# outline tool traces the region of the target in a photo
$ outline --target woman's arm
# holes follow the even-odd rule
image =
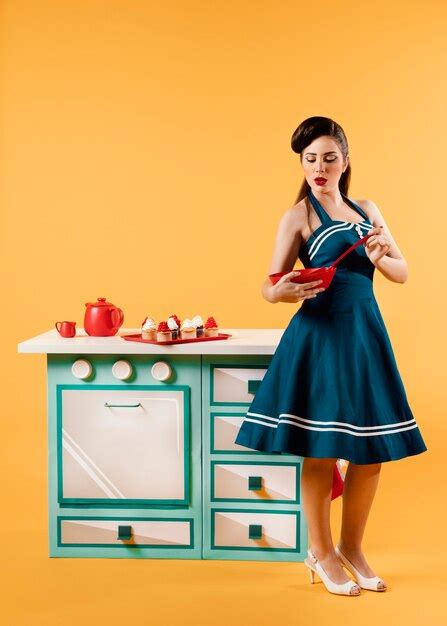
[[[271,303],[276,303],[277,301],[278,300],[274,299],[273,292],[273,288],[274,286],[268,277],[263,283],[262,285],[261,292],[265,300],[266,300]]]
[[[405,283],[408,278],[408,266],[406,261],[396,243],[379,209],[375,203],[370,200],[357,201],[366,212],[372,224],[376,227],[384,226],[381,229],[383,235],[388,241],[390,245],[388,252],[374,263],[375,267],[388,279],[393,282]]]
[[[280,220],[277,232],[274,250],[268,273],[269,274],[280,272],[291,272],[296,261],[301,243],[301,233],[302,221],[305,216],[305,208],[294,206],[285,211]],[[274,286],[268,277],[263,282],[261,290],[263,297],[268,301],[272,303],[278,302],[274,297]]]

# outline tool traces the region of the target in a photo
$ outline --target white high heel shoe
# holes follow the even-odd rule
[[[335,551],[340,560],[345,567],[352,573],[360,587],[364,589],[375,591],[386,591],[386,586],[382,588],[377,585],[381,582],[385,585],[387,584],[381,579],[377,576],[371,577],[367,577],[363,576],[347,558],[341,551],[337,543],[335,547]]]
[[[354,581],[350,580],[344,583],[336,583],[330,579],[326,573],[310,548],[307,551],[309,558],[304,560],[304,564],[308,567],[310,575],[311,583],[315,583],[315,572],[320,577],[328,591],[335,594],[346,595],[360,595],[360,589],[356,592],[351,593],[352,589],[359,586]]]

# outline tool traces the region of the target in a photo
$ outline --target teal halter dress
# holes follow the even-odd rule
[[[374,264],[368,258],[364,246],[360,245],[340,262],[330,286],[315,297],[304,300],[286,328],[240,427],[235,442],[245,447],[270,453],[291,453],[302,457],[337,458],[359,464],[367,464],[390,461],[421,453],[427,449],[408,402],[388,334],[373,291]],[[364,218],[356,223],[331,219],[310,189],[308,197],[320,220],[321,224],[303,244],[298,255],[305,268],[328,266],[351,245],[374,227],[360,206],[342,194],[343,199]]]

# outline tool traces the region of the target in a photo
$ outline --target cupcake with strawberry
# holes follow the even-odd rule
[[[167,341],[172,339],[172,332],[169,327],[167,323],[167,321],[161,321],[158,325],[157,332],[157,341],[164,342],[162,341]]]
[[[204,328],[205,336],[211,337],[218,336],[218,327],[214,317],[210,316],[206,320]]]
[[[156,340],[157,333],[156,328],[156,324],[154,320],[150,317],[146,317],[142,324],[141,331],[143,339]]]
[[[169,316],[167,320],[168,327],[169,327],[172,332],[172,339],[178,339],[180,335],[180,330],[181,322],[179,318],[174,314],[170,316]]]

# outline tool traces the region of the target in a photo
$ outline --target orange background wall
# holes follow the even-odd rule
[[[106,616],[109,623],[149,624],[207,624],[237,618],[246,623],[287,622],[299,602],[303,623],[331,607],[333,619],[346,614],[310,586],[303,564],[232,562],[51,560],[47,558],[46,463],[46,365],[44,355],[17,355],[17,342],[50,329],[58,319],[74,319],[82,328],[85,303],[103,295],[125,311],[125,327],[138,327],[146,314],[161,320],[173,312],[182,317],[213,315],[222,328],[285,327],[298,305],[266,303],[259,291],[270,262],[278,221],[284,210],[293,204],[303,176],[298,156],[290,150],[290,134],[305,117],[324,114],[341,123],[348,137],[352,168],[351,197],[376,201],[409,265],[409,281],[403,285],[388,281],[376,270],[374,288],[390,335],[409,400],[429,449],[425,454],[385,465],[364,541],[370,560],[395,587],[395,594],[371,594],[361,602],[388,603],[386,611],[377,604],[378,615],[404,615],[408,624],[418,616],[407,613],[413,584],[430,617],[438,616],[443,606],[428,599],[438,578],[426,568],[443,549],[442,462],[447,444],[445,412],[446,216],[446,4],[438,0],[361,3],[349,1],[311,3],[259,1],[190,2],[4,0],[1,4],[0,113],[0,265],[2,292],[2,405],[4,493],[3,540],[8,576],[5,610],[14,615],[13,624],[77,624]],[[333,505],[334,540],[337,536],[341,501]],[[228,607],[215,615],[224,583]],[[373,608],[357,619],[377,621]]]

